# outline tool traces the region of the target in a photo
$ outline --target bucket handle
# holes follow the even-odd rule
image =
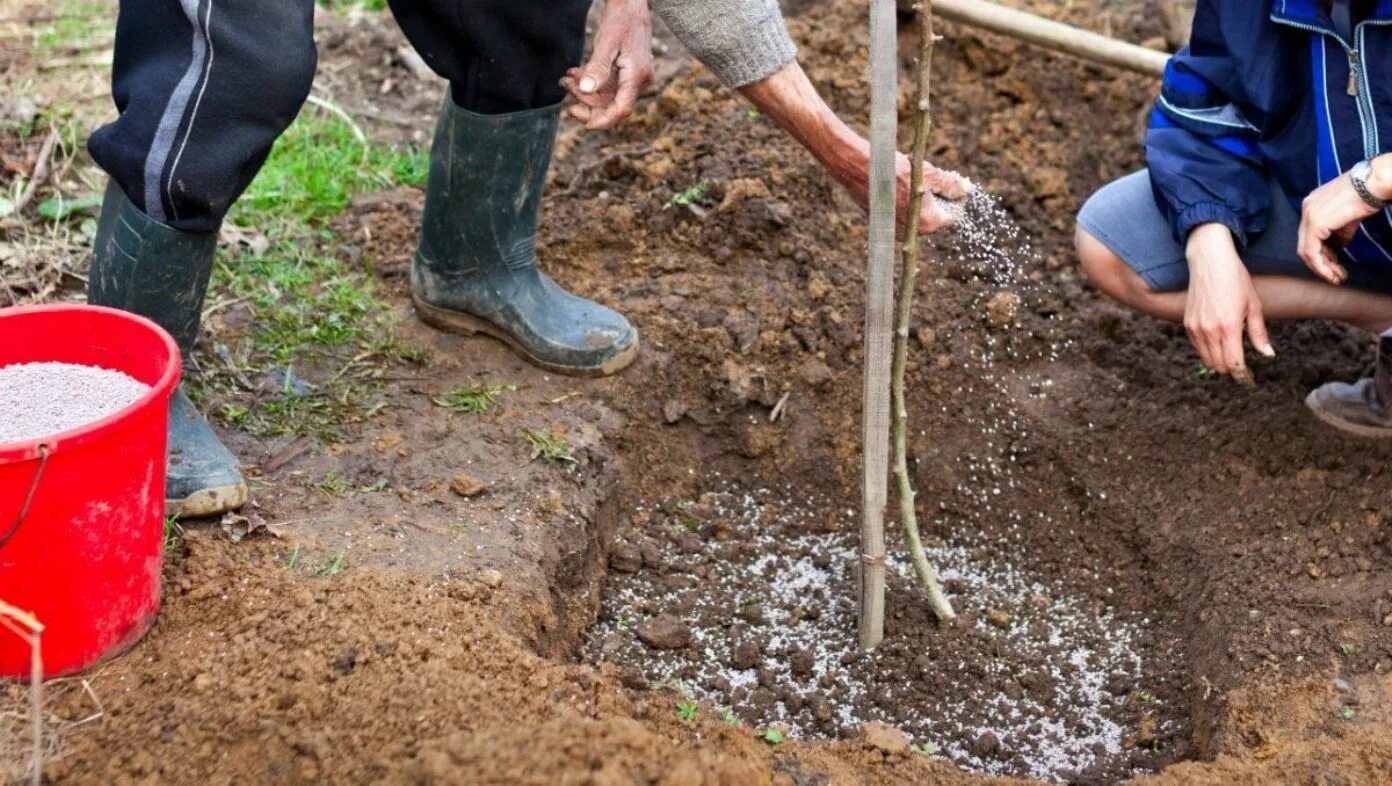
[[[20,509],[16,520],[0,537],[0,548],[3,548],[16,533],[25,519],[42,477],[50,454],[47,444],[39,444],[38,449],[40,459],[32,482],[23,504]]]

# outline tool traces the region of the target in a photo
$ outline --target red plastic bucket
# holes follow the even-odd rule
[[[168,402],[180,378],[180,352],[171,336],[149,320],[119,310],[81,305],[48,305],[0,309],[0,366],[30,362],[64,362],[118,370],[152,387],[150,391],[130,406],[97,422],[35,441],[0,445],[0,600],[33,614],[45,627],[41,642],[45,676],[60,676],[87,668],[133,645],[150,627],[159,608],[163,547],[164,496]],[[30,667],[29,643],[0,627],[0,677],[28,677]]]

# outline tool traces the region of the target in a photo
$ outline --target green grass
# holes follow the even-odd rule
[[[296,544],[286,563],[286,569],[301,572],[314,577],[328,577],[336,575],[344,569],[344,563],[345,551],[332,556],[325,556],[316,562],[306,562],[301,560],[301,547]]]
[[[115,2],[95,0],[65,0],[57,4],[56,13],[44,28],[37,32],[35,43],[40,59],[72,47],[88,49],[92,39],[98,34],[114,27],[116,7]]]
[[[351,11],[379,12],[387,7],[386,0],[317,0],[317,4],[321,7],[339,13],[345,13]]]
[[[166,557],[177,555],[182,547],[181,530],[178,524],[178,514],[167,514],[164,520],[163,541],[163,551]]]
[[[497,384],[485,385],[477,383],[472,383],[450,390],[440,397],[432,400],[436,405],[450,410],[467,414],[481,414],[499,403],[499,396],[506,392],[515,392],[518,388],[513,384]]]
[[[349,373],[413,354],[396,343],[394,319],[380,296],[370,260],[351,261],[342,257],[330,223],[356,195],[424,181],[428,170],[428,152],[416,146],[392,147],[361,142],[353,128],[339,116],[309,105],[277,143],[257,177],[229,215],[228,222],[253,244],[224,249],[215,271],[207,309],[242,309],[250,314],[225,335],[212,336],[223,347],[213,356],[202,357],[203,374],[191,375],[191,394],[231,424],[262,437],[290,433],[319,433],[331,440],[340,438],[342,423],[362,416],[378,383],[368,374]],[[306,384],[267,390],[266,379],[278,370],[287,381],[292,371],[302,375]]]
[[[261,171],[230,214],[230,221],[240,226],[252,226],[266,234],[271,227],[288,224],[292,228],[320,227],[340,212],[354,195],[389,188],[397,184],[422,185],[428,173],[428,151],[420,146],[390,147],[360,142],[351,126],[336,116],[310,104],[279,140]]]
[[[532,450],[531,458],[535,460],[539,458],[551,463],[569,462],[575,464],[576,460],[572,454],[572,449],[567,440],[564,436],[551,430],[531,429],[526,429],[521,432],[522,439]]]

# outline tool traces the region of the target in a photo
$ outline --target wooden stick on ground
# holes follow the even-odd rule
[[[31,647],[31,683],[30,687],[32,736],[33,745],[30,769],[30,786],[40,786],[42,781],[43,727],[41,692],[43,673],[40,641],[44,626],[31,614],[0,601],[0,625],[26,641]]]
[[[1163,75],[1168,58],[1167,54],[983,0],[935,0],[935,9],[942,18],[978,27],[1069,55],[1153,76]]]
[[[923,170],[928,134],[931,127],[931,60],[935,41],[932,0],[923,0],[918,10],[921,39],[920,59],[917,72],[917,91],[911,165],[911,182],[913,186],[907,211],[907,230],[901,258],[901,270],[896,299],[892,377],[893,437],[893,472],[901,509],[901,517],[914,567],[935,615],[943,626],[951,623],[956,619],[955,611],[943,593],[923,548],[916,517],[915,494],[908,472],[906,437],[908,416],[905,392],[905,375],[914,289],[920,251],[918,218],[924,195]]]
[[[863,408],[863,480],[859,641],[862,650],[876,646],[883,639],[885,577],[884,511],[887,501],[890,351],[890,311],[893,294],[893,264],[895,248],[895,174],[897,111],[897,53],[895,0],[870,0],[871,160],[869,178],[869,256],[866,280],[866,298]]]

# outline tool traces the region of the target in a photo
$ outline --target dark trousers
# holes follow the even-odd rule
[[[185,232],[214,231],[230,207],[254,178],[274,142],[295,117],[309,92],[318,56],[313,38],[314,0],[121,0],[115,40],[113,95],[120,118],[94,132],[88,143],[93,158],[149,217]],[[428,65],[450,82],[454,99],[463,108],[482,114],[499,114],[554,105],[564,97],[558,79],[582,57],[589,0],[389,0],[397,22]]]

